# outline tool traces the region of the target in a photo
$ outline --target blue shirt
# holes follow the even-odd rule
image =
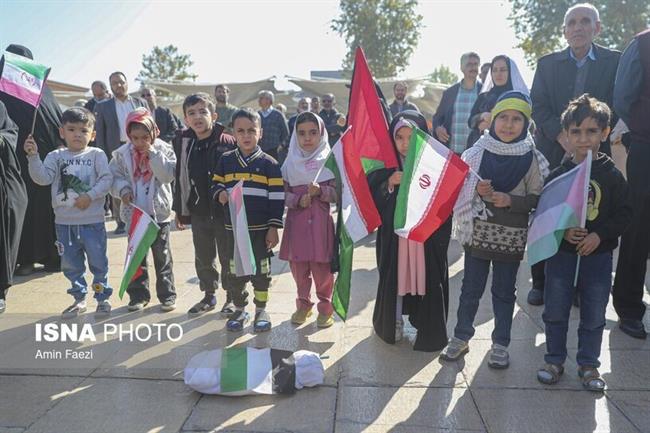
[[[630,43],[623,53],[620,59],[616,76],[613,97],[613,108],[620,118],[627,124],[630,119],[631,115],[630,109],[633,103],[637,101],[640,95],[643,81],[643,69],[641,63],[638,45],[638,41],[635,37]]]
[[[468,120],[475,102],[478,96],[479,82],[477,81],[472,89],[465,89],[461,82],[454,105],[451,127],[449,145],[450,149],[457,154],[461,154],[466,148],[469,135],[471,131],[468,125]]]
[[[579,69],[580,68],[586,63],[588,59],[595,61],[596,57],[593,49],[593,45],[592,45],[587,55],[581,59],[579,60],[576,58],[572,50],[573,49],[569,49],[569,54],[572,59],[576,61],[576,65]]]

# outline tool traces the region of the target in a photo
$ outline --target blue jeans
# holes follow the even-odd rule
[[[578,289],[580,296],[580,321],[578,331],[578,343],[577,362],[579,366],[600,367],[599,359],[603,332],[606,322],[605,315],[612,283],[612,252],[606,252],[582,257],[581,256],[578,281]],[[565,362],[567,355],[566,343],[569,317],[574,295],[574,281],[577,258],[576,254],[560,251],[547,261],[545,270],[544,311],[542,316],[545,324],[546,346],[545,362],[560,365]]]
[[[107,240],[104,222],[92,224],[82,225],[66,225],[56,224],[57,247],[61,256],[61,269],[65,276],[71,283],[71,287],[67,292],[77,300],[85,299],[88,289],[85,277],[86,266],[85,261],[87,257],[89,270],[93,275],[93,285],[100,284],[104,289],[100,292],[95,292],[94,296],[97,301],[102,301],[109,298],[113,290],[108,285],[107,275],[108,273]]]
[[[505,346],[509,346],[514,307],[516,299],[515,293],[516,289],[515,283],[520,262],[510,262],[494,261],[473,257],[470,252],[466,250],[464,262],[464,274],[457,316],[457,324],[454,331],[455,337],[464,341],[469,341],[475,333],[473,322],[478,309],[480,300],[484,292],[490,268],[492,262],[493,275],[491,288],[493,311],[495,318],[495,326],[491,336],[493,343]]]

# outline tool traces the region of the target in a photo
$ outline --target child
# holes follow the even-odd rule
[[[310,299],[310,293],[313,277],[319,302],[317,307],[319,314],[317,318],[317,326],[323,328],[331,327],[334,322],[331,300],[334,280],[330,267],[333,252],[334,238],[334,226],[330,211],[330,203],[336,202],[336,192],[333,173],[328,169],[321,169],[330,152],[327,131],[321,118],[311,112],[303,112],[297,116],[286,159],[282,167],[282,176],[284,180],[285,203],[288,208],[280,251],[280,259],[289,261],[291,271],[297,286],[296,310],[291,319],[293,324],[302,324],[310,317],[313,304]],[[320,170],[322,170],[317,183],[313,183]]]
[[[131,219],[132,203],[150,215],[158,224],[160,229],[151,247],[156,275],[156,292],[161,305],[161,310],[165,312],[175,309],[176,293],[174,285],[173,264],[170,246],[170,231],[172,196],[171,183],[174,179],[176,160],[172,147],[167,143],[157,138],[158,130],[150,113],[145,108],[138,108],[126,117],[126,130],[129,141],[113,152],[113,158],[109,164],[114,180],[111,190],[113,196],[122,200],[121,219],[129,224]],[[151,296],[148,287],[149,281],[146,256],[140,267],[141,274],[131,282],[127,289],[130,299],[128,311],[140,311],[149,303]]]
[[[61,126],[59,132],[67,147],[55,150],[48,154],[43,163],[39,157],[37,145],[31,134],[25,142],[24,149],[27,155],[29,174],[35,183],[41,185],[51,185],[52,206],[55,214],[57,240],[56,245],[62,258],[61,267],[65,276],[71,283],[71,288],[67,292],[75,298],[73,303],[62,312],[63,318],[72,318],[86,311],[87,282],[84,275],[86,258],[93,277],[92,285],[97,302],[96,313],[100,315],[110,315],[111,307],[109,300],[112,290],[108,283],[107,237],[104,222],[104,203],[113,179],[105,153],[100,149],[87,146],[95,137],[94,127],[95,119],[93,114],[84,108],[74,106],[63,113]]]
[[[403,338],[403,314],[409,315],[409,321],[417,330],[417,335],[413,346],[414,350],[430,352],[437,351],[443,348],[447,341],[446,322],[448,303],[448,271],[447,252],[451,231],[451,218],[446,222],[423,243],[416,242],[402,238],[394,233],[394,217],[401,180],[402,169],[378,169],[370,174],[368,179],[375,204],[381,216],[382,224],[378,229],[376,246],[379,277],[376,301],[373,316],[373,326],[379,337],[389,344],[393,344]],[[426,119],[418,112],[407,110],[396,115],[391,122],[389,131],[397,155],[402,164],[408,152],[410,138],[415,126],[428,133]]]
[[[186,224],[191,224],[192,236],[195,252],[195,264],[200,289],[204,294],[203,298],[187,312],[191,315],[199,315],[216,307],[215,293],[218,288],[219,275],[215,263],[218,249],[221,268],[222,286],[226,291],[228,287],[227,270],[229,266],[225,250],[226,239],[223,206],[216,204],[212,199],[209,191],[211,184],[212,171],[222,154],[235,148],[235,138],[224,132],[224,126],[216,122],[215,106],[206,93],[196,93],[185,98],[183,109],[187,129],[177,134],[173,142],[174,151],[178,162],[176,167],[173,210],[176,214],[176,225],[179,230],[183,230]],[[234,311],[232,303],[228,297],[221,310],[222,314],[229,315]]]
[[[546,261],[545,269],[544,306],[543,318],[545,325],[546,345],[545,366],[538,371],[537,377],[540,382],[547,384],[557,383],[564,370],[563,364],[567,356],[566,342],[569,316],[573,298],[577,256],[580,260],[577,290],[580,294],[580,322],[578,330],[578,350],[576,360],[579,367],[578,373],[585,388],[591,391],[602,392],[607,386],[598,371],[602,337],[605,321],[605,313],[612,281],[612,251],[618,246],[618,239],[631,219],[632,211],[627,184],[622,174],[607,155],[599,151],[600,145],[609,136],[610,111],[607,105],[585,94],[570,102],[560,120],[563,127],[574,155],[550,174],[548,181],[558,177],[572,169],[587,157],[588,151],[592,150],[592,163],[589,189],[586,228],[575,227],[566,230],[558,252]]]
[[[542,189],[543,179],[548,173],[548,162],[535,148],[534,142],[528,131],[531,113],[530,99],[524,94],[516,91],[508,91],[501,95],[491,113],[491,127],[472,147],[463,153],[462,158],[483,180],[471,173],[467,177],[454,210],[454,231],[465,250],[464,274],[454,334],[440,356],[443,360],[456,361],[469,350],[468,343],[474,333],[473,323],[492,263],[493,272],[491,292],[495,326],[492,336],[492,343],[487,365],[492,368],[506,368],[510,365],[507,349],[509,344],[515,299],[517,271],[525,250],[529,213],[536,205]]]
[[[271,278],[270,258],[273,254],[271,249],[278,244],[278,229],[282,229],[282,219],[284,204],[283,182],[278,162],[262,151],[258,145],[262,132],[260,115],[250,109],[242,109],[235,112],[232,117],[233,129],[238,148],[223,155],[214,170],[212,191],[213,199],[224,205],[228,203],[229,190],[241,180],[244,179],[244,201],[251,242],[256,264],[257,275],[242,277],[236,277],[231,271],[229,291],[236,309],[227,322],[227,330],[232,331],[242,331],[250,316],[245,311],[248,293],[245,289],[247,282],[251,280],[254,290],[254,302],[256,309],[254,320],[254,332],[261,332],[271,330],[270,317],[265,310]],[[228,241],[228,257],[230,261],[230,272],[234,267],[234,241],[229,212],[224,212]]]

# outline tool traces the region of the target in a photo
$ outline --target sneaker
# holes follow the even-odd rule
[[[6,309],[6,303],[5,299],[0,299],[0,314],[4,312]]]
[[[16,276],[27,276],[32,274],[35,270],[34,264],[25,264],[23,265],[19,265],[15,271],[14,274]]]
[[[334,323],[334,319],[332,314],[329,315],[319,314],[317,318],[317,327],[322,328],[327,328],[331,327]]]
[[[399,342],[403,339],[404,325],[404,324],[403,320],[396,320],[395,325],[395,342]]]
[[[455,361],[461,358],[465,354],[469,351],[469,347],[467,342],[462,340],[455,337],[449,339],[448,344],[442,351],[439,357],[443,360],[448,361]]]
[[[527,297],[527,301],[529,305],[539,306],[544,304],[543,293],[543,291],[535,288],[532,288],[529,292]]]
[[[304,324],[307,320],[308,318],[312,316],[312,310],[298,309],[292,314],[291,319],[291,323],[299,325]]]
[[[629,319],[625,319],[621,318],[619,321],[619,328],[626,334],[634,338],[643,339],[647,339],[647,333],[644,326],[643,322],[641,320]]]
[[[235,310],[230,317],[226,324],[227,331],[238,332],[242,331],[245,326],[248,322],[250,318],[249,314],[243,310]]]
[[[140,311],[144,309],[148,304],[148,301],[142,300],[141,301],[131,300],[128,305],[127,307],[128,311]]]
[[[213,310],[216,306],[216,297],[213,295],[206,295],[203,299],[193,306],[188,312],[189,316],[197,316],[209,311]]]
[[[254,320],[254,332],[266,332],[270,330],[272,326],[269,314],[265,310],[261,310],[256,312]]]
[[[227,300],[225,304],[222,307],[220,311],[220,315],[223,317],[228,318],[232,317],[232,316],[236,310],[234,303],[231,301]]]
[[[498,344],[492,344],[492,347],[489,353],[488,364],[489,367],[495,369],[503,369],[508,368],[509,364],[509,355],[506,347]]]
[[[161,303],[161,311],[165,312],[169,312],[175,310],[176,308],[176,304],[175,300],[167,300]]]
[[[99,301],[97,305],[95,314],[104,316],[105,315],[109,315],[111,311],[112,307],[109,301],[107,300],[103,300],[105,301]]]
[[[83,300],[77,300],[71,305],[65,309],[62,313],[62,318],[67,319],[76,317],[80,314],[85,312],[87,310],[86,301],[82,299]]]

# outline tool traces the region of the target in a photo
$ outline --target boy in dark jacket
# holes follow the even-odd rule
[[[218,249],[221,268],[221,282],[224,289],[228,292],[228,260],[224,249],[226,240],[223,206],[216,204],[212,199],[209,192],[213,170],[222,154],[235,148],[235,138],[224,132],[224,126],[216,122],[215,106],[206,93],[199,93],[188,96],[183,103],[183,111],[188,129],[177,132],[172,144],[178,161],[176,168],[173,209],[176,213],[176,225],[182,231],[186,224],[191,224],[195,254],[195,265],[200,287],[205,296],[187,312],[191,315],[198,315],[215,308],[216,304],[215,292],[218,288],[219,273],[215,261]],[[225,316],[233,313],[233,306],[228,296],[221,311]]]
[[[585,228],[575,227],[566,230],[558,252],[546,261],[543,320],[545,324],[546,344],[545,366],[537,372],[539,382],[549,384],[556,383],[564,370],[563,365],[567,355],[566,345],[569,315],[575,289],[580,293],[580,322],[578,330],[578,350],[576,359],[579,366],[578,373],[584,387],[591,391],[602,392],[606,385],[598,371],[600,351],[605,320],[605,314],[612,282],[612,253],[618,244],[618,239],[631,219],[632,210],[626,181],[611,159],[605,153],[599,152],[600,144],[608,138],[611,113],[606,104],[585,94],[570,102],[561,119],[563,129],[566,133],[574,156],[553,171],[547,179],[548,182],[576,167],[592,152],[592,161]],[[578,257],[580,256],[577,284],[577,289],[573,285]]]

